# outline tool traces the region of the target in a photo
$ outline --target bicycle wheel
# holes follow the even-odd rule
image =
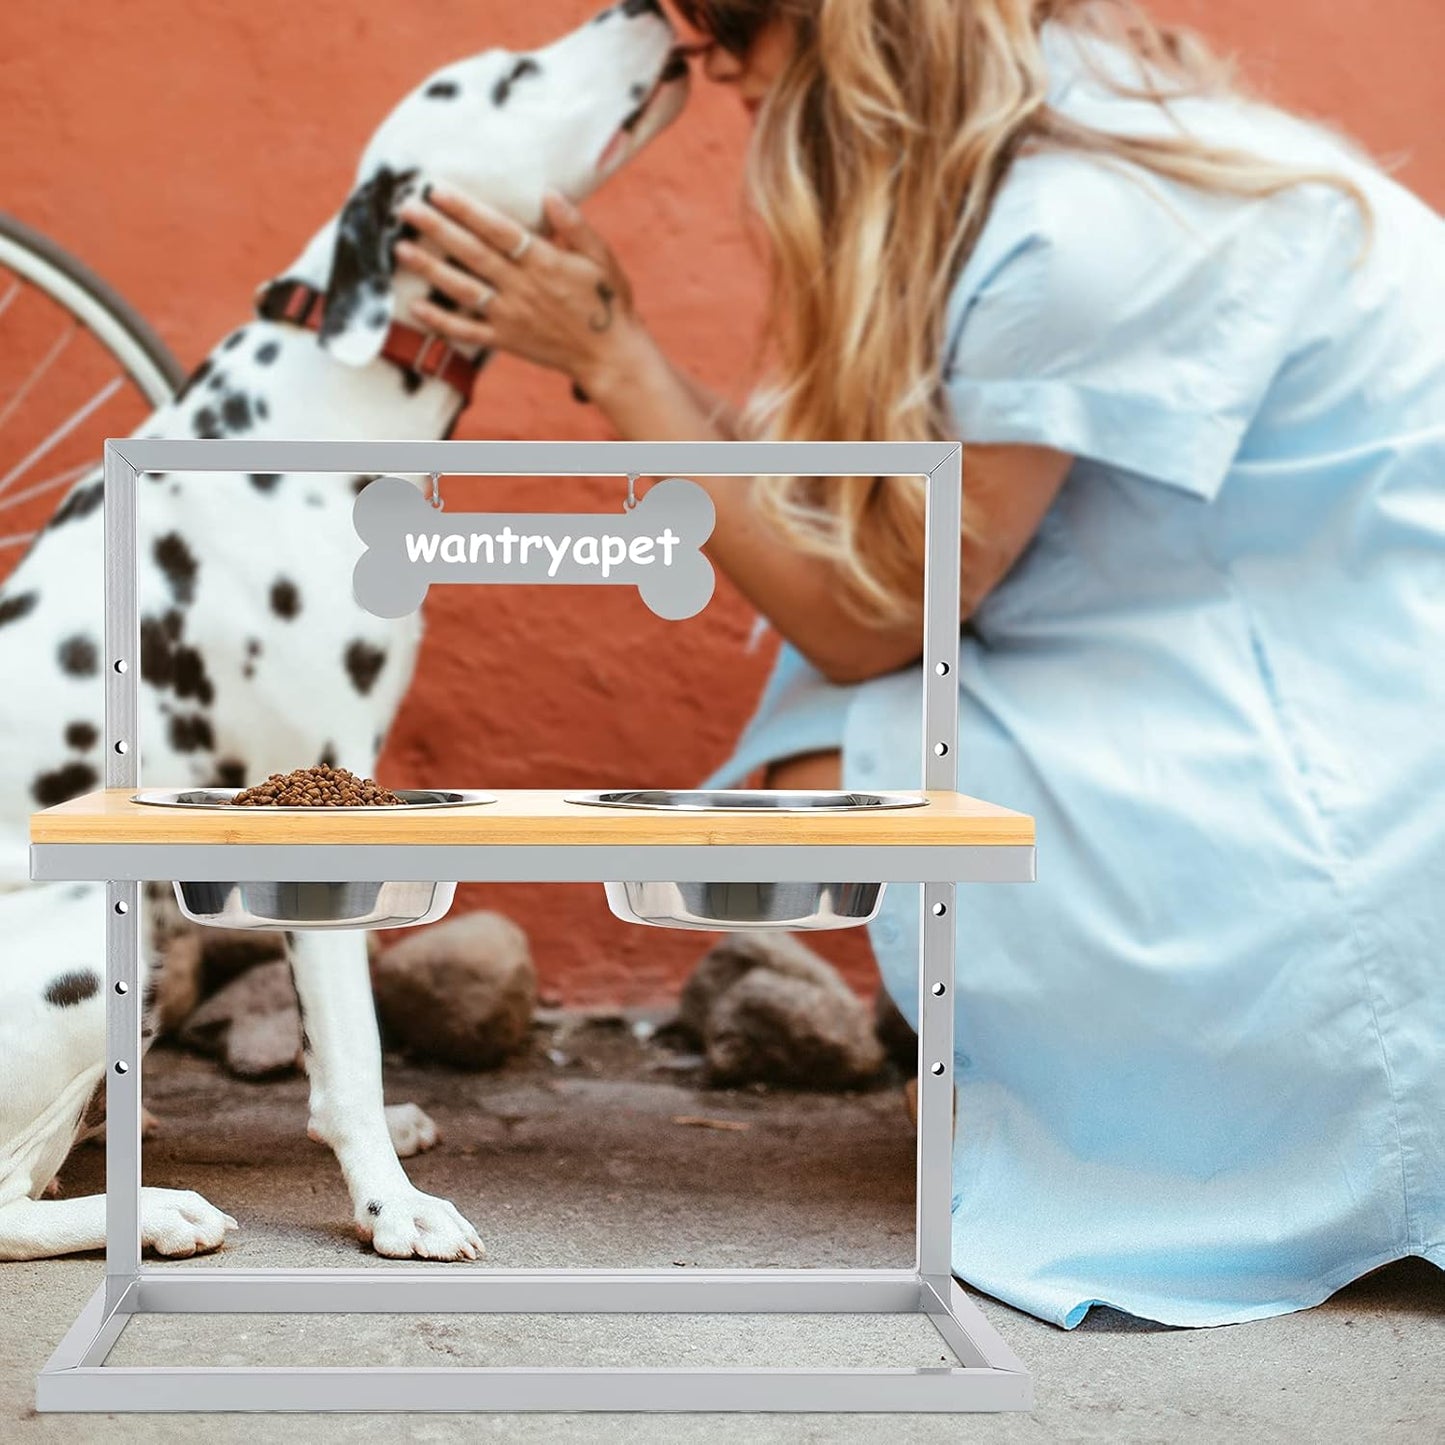
[[[141,316],[106,282],[48,238],[12,217],[0,212],[0,577],[8,575],[65,490],[96,468],[103,438],[127,434],[151,411],[171,398],[184,381],[179,362]]]

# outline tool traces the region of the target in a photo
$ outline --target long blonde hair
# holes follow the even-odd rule
[[[1306,173],[1178,134],[1158,137],[1109,134],[1068,118],[1051,107],[1040,28],[1049,21],[1113,42],[1137,63],[1138,86],[1101,74],[1116,90],[1164,105],[1187,96],[1239,93],[1233,70],[1190,33],[1154,23],[1130,0],[676,0],[686,18],[724,47],[742,51],[764,24],[781,19],[794,31],[794,52],[760,110],[747,165],[748,192],[770,256],[770,383],[756,390],[744,415],[753,434],[800,440],[925,440],[952,434],[940,378],[945,304],[1012,160],[1025,148],[1065,148],[1125,162],[1210,191],[1262,198],[1309,179],[1339,185],[1364,200],[1343,175]],[[859,477],[818,481],[774,476],[758,480],[758,503],[801,548],[836,561],[847,601],[861,618],[885,622],[916,616],[921,587],[923,491],[920,479]]]

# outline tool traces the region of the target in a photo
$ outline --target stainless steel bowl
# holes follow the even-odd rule
[[[821,883],[795,882],[608,882],[604,886],[609,909],[619,920],[664,928],[732,931],[773,929],[819,931],[864,925],[876,915],[883,899],[884,883]]]
[[[847,882],[609,882],[604,885],[609,908],[616,917],[632,923],[680,929],[821,931],[864,925],[877,914],[885,891],[883,883]],[[846,812],[924,806],[928,800],[916,794],[816,790],[633,790],[568,795],[566,801],[578,804],[663,811]]]
[[[565,796],[565,802],[581,805],[671,811],[704,811],[841,812],[926,806],[927,799],[916,793],[894,792],[864,792],[840,790],[775,790],[753,789],[714,790],[676,790],[654,789],[573,793]]]
[[[326,807],[304,806],[283,807],[268,805],[247,810],[249,812],[277,812],[307,814],[385,813],[398,811],[489,804],[497,801],[496,795],[472,790],[392,789],[403,801],[402,805],[337,806]],[[131,801],[147,805],[186,808],[231,808],[231,799],[244,790],[237,788],[194,788],[181,790],[167,789],[144,790],[132,795]]]
[[[396,928],[425,924],[445,916],[453,901],[456,882],[414,881],[176,881],[173,885],[180,910],[188,919],[205,926],[247,930],[325,930]],[[360,807],[269,807],[246,812],[322,813],[335,814],[396,812],[497,802],[495,795],[470,790],[400,789],[403,804]],[[134,795],[132,801],[158,806],[208,809],[227,808],[238,789],[145,790]]]
[[[396,928],[426,924],[444,916],[452,906],[456,882],[408,881],[291,882],[257,881],[177,881],[173,884],[179,907],[186,917],[204,926],[246,930],[328,930]]]

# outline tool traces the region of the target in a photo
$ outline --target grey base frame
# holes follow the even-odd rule
[[[630,848],[569,844],[543,848],[270,846],[182,849],[153,845],[52,844],[32,849],[32,877],[107,879],[107,1238],[105,1279],[37,1378],[36,1405],[41,1411],[686,1411],[947,1412],[1027,1410],[1033,1405],[1033,1379],[951,1276],[956,884],[1031,880],[1032,846],[879,848],[800,847]],[[852,877],[921,883],[916,1256],[909,1270],[517,1271],[470,1266],[304,1271],[155,1268],[142,1264],[140,1244],[140,882],[153,877],[306,878],[342,863],[356,877],[550,880]],[[136,477],[147,470],[525,475],[922,475],[927,501],[924,643],[923,780],[931,791],[957,789],[957,646],[962,465],[958,445],[873,443],[382,443],[128,441],[106,443],[106,786],[138,788]],[[104,1361],[130,1318],[143,1313],[901,1313],[926,1315],[959,1363],[915,1368],[431,1368],[109,1367]]]

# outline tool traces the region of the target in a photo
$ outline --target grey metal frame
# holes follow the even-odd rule
[[[75,1411],[345,1410],[350,1411],[976,1411],[1032,1408],[1033,1379],[951,1275],[954,911],[957,882],[1027,881],[1033,877],[1033,846],[860,848],[855,847],[357,846],[335,849],[293,845],[191,847],[57,844],[32,847],[32,877],[107,881],[107,1248],[104,1280],[37,1378],[37,1409]],[[833,877],[848,882],[863,864],[869,880],[922,882],[916,1259],[908,1270],[557,1271],[466,1267],[296,1271],[159,1268],[142,1264],[139,1229],[141,1072],[140,881],[176,877],[250,879],[312,877],[573,880]],[[921,475],[926,481],[923,751],[925,788],[956,792],[962,447],[943,443],[344,442],[140,440],[107,441],[104,473],[106,787],[139,787],[136,479],[145,471],[427,473],[483,475]],[[137,1312],[252,1312],[521,1312],[877,1312],[926,1314],[960,1364],[909,1369],[667,1368],[272,1368],[108,1367],[103,1363],[128,1319]]]

